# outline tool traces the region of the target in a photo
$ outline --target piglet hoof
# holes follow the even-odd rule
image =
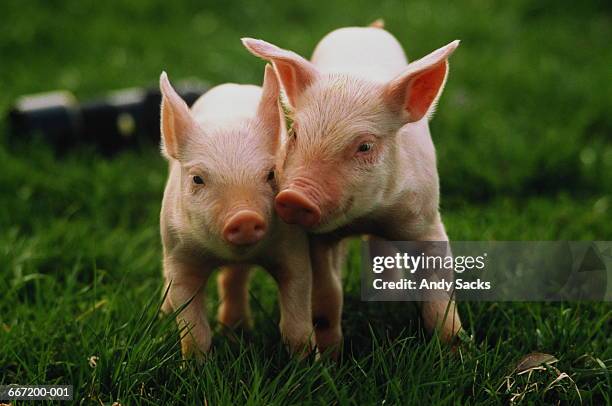
[[[206,353],[200,349],[196,347],[190,346],[192,345],[182,343],[182,347],[181,351],[183,360],[186,361],[195,360],[198,364],[202,364],[206,358]]]
[[[201,339],[197,340],[191,335],[187,333],[188,335],[182,338],[181,343],[181,348],[182,356],[184,360],[189,360],[194,359],[200,364],[205,361],[206,355],[210,349],[211,344],[211,340],[210,336],[207,338],[202,337]]]
[[[289,335],[285,333],[283,336],[283,341],[290,354],[295,357],[302,360],[308,359],[314,354],[316,349],[313,342],[314,334],[311,326],[310,329],[302,333],[296,333]]]
[[[336,362],[340,360],[342,352],[342,339],[338,340],[340,341],[335,341],[331,343],[321,346],[317,345],[318,355],[318,359],[325,360],[330,360]]]
[[[308,341],[308,342],[291,343],[285,342],[285,346],[292,357],[302,361],[312,359],[310,358],[316,357],[318,360],[318,354],[315,347],[312,342]]]
[[[340,358],[342,348],[343,338],[341,329],[339,326],[335,327],[331,326],[326,319],[315,319],[316,343],[319,354],[318,359],[330,359],[337,362]]]

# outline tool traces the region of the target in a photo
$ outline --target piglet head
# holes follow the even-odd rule
[[[255,117],[208,128],[198,122],[186,104],[172,87],[164,71],[160,77],[160,86],[162,93],[161,121],[162,139],[162,152],[173,164],[180,166],[180,186],[173,192],[180,195],[180,204],[176,211],[196,239],[221,255],[238,250],[242,252],[255,247],[266,237],[272,215],[275,190],[274,162],[281,130],[283,124],[278,103],[279,84],[271,66],[267,66],[262,93]]]
[[[298,223],[314,232],[330,232],[368,214],[381,205],[392,191],[393,177],[407,176],[396,172],[402,152],[397,139],[399,129],[408,123],[416,122],[430,116],[445,84],[448,70],[448,58],[460,43],[455,41],[410,64],[402,74],[387,83],[382,83],[340,73],[322,73],[310,62],[297,54],[260,40],[243,39],[243,43],[250,52],[271,62],[284,89],[292,112],[293,126],[281,149],[277,172],[280,191],[276,198],[275,206],[279,216],[289,223]]]

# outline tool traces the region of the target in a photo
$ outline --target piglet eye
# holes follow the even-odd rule
[[[203,177],[196,175],[192,178],[193,183],[199,185],[203,185],[204,183]]]
[[[373,145],[373,143],[361,143],[358,148],[358,152],[368,152],[372,149]]]

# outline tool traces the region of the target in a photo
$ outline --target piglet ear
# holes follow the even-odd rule
[[[279,102],[280,92],[280,86],[276,75],[271,65],[266,64],[261,98],[257,110],[257,118],[264,129],[269,138],[271,150],[276,151],[280,137],[282,128],[284,125],[284,115]]]
[[[271,62],[274,66],[291,105],[295,107],[298,98],[303,91],[311,84],[315,81],[319,74],[315,66],[310,62],[294,52],[282,49],[274,45],[261,40],[249,38],[243,38],[242,41],[244,46],[254,55]]]
[[[174,89],[170,83],[166,72],[162,72],[160,79],[160,88],[162,96],[161,115],[162,150],[166,155],[175,159],[179,158],[190,134],[192,134],[197,126],[193,118],[187,105]]]
[[[406,123],[418,121],[425,116],[431,116],[444,87],[448,72],[448,59],[459,45],[459,41],[457,40],[410,64],[405,72],[386,85],[384,96],[386,102],[401,113]]]

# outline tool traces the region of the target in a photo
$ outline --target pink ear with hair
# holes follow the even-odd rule
[[[427,115],[431,115],[433,111],[445,84],[448,72],[448,59],[459,45],[459,41],[457,40],[410,64],[405,72],[386,85],[384,96],[388,104],[401,111],[406,122],[415,122]]]
[[[281,129],[284,124],[284,116],[279,102],[280,92],[280,87],[277,76],[271,65],[267,64],[265,68],[264,81],[263,81],[261,98],[257,110],[257,117],[268,136],[269,145],[273,151],[276,151],[280,137]]]
[[[250,38],[243,38],[242,41],[244,46],[254,55],[273,63],[290,103],[295,106],[299,95],[318,77],[318,72],[315,66],[310,62],[292,51],[285,50],[264,41]]]
[[[190,133],[194,131],[196,125],[191,115],[189,108],[185,102],[174,89],[170,83],[166,72],[162,72],[160,79],[160,88],[162,96],[161,111],[161,130],[163,142],[163,149],[167,155],[178,160],[182,149]]]

